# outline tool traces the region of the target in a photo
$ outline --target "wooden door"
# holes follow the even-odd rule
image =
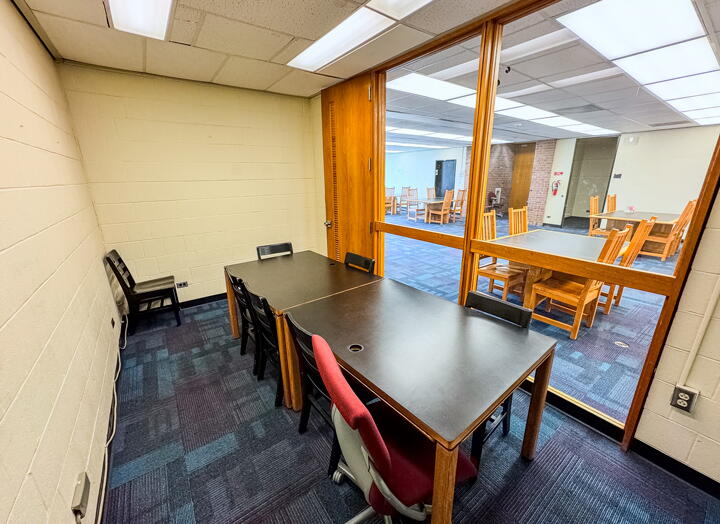
[[[371,99],[372,74],[365,74],[323,90],[321,98],[323,127],[323,143],[327,230],[327,245],[328,257],[343,261],[346,250],[370,257],[374,256],[374,238],[371,225],[375,218],[374,175],[372,168],[373,132],[373,103]]]
[[[508,207],[513,208],[521,208],[527,205],[531,183],[533,163],[534,163],[535,145],[533,142],[528,144],[520,144],[515,147],[511,190],[508,202]]]

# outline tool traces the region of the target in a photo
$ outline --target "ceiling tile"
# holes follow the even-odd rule
[[[264,90],[291,71],[289,67],[282,65],[251,59],[239,57],[230,57],[212,81],[216,83],[252,89]]]
[[[436,34],[442,33],[468,22],[487,13],[500,6],[511,3],[511,0],[435,0],[404,19],[403,22],[419,29]]]
[[[553,20],[543,20],[542,22],[525,28],[507,35],[504,33],[502,41],[502,49],[504,50],[519,44],[524,43],[544,35],[563,29],[564,26]]]
[[[508,24],[503,27],[503,38],[516,32],[536,24],[541,23],[545,20],[541,10],[540,12],[536,12],[521,18]]]
[[[292,70],[292,72],[268,88],[269,91],[278,93],[305,97],[309,97],[318,93],[324,88],[340,81],[339,79],[298,70]]]
[[[461,85],[473,89],[477,89],[477,84],[478,72],[476,71],[468,74],[453,78],[450,81],[455,84]]]
[[[479,56],[477,52],[470,51],[458,45],[450,48],[459,52],[455,54],[439,60],[433,60],[437,57],[426,56],[427,60],[420,60],[412,63],[411,67],[420,74],[429,75],[440,72],[458,65],[472,61],[477,63]]]
[[[579,44],[557,50],[532,59],[512,64],[512,68],[517,71],[532,77],[537,78],[569,71],[594,64],[604,62],[604,59],[593,51]]]
[[[62,1],[54,0],[27,0],[28,6],[33,10],[56,15],[105,27],[108,27],[107,19],[103,2],[100,0],[66,0]]]
[[[291,36],[286,35],[233,20],[208,14],[205,18],[195,44],[196,46],[240,56],[264,60],[268,60],[275,55],[292,40]]]
[[[505,87],[509,88],[518,84],[531,80],[531,78],[523,74],[516,71],[511,67],[509,72],[505,72],[506,70],[506,66],[501,66],[498,76],[499,81],[499,85]]]
[[[138,36],[110,29],[57,17],[41,13],[37,13],[38,20],[53,44],[64,58],[71,60],[121,69],[143,71],[144,38]]]
[[[542,10],[542,14],[546,17],[556,18],[562,15],[582,8],[597,2],[599,0],[563,0],[547,7]]]
[[[200,27],[200,22],[202,18],[202,12],[180,5],[176,7],[172,24],[169,40],[175,42],[186,44],[192,44]]]
[[[161,75],[200,81],[211,81],[225,59],[226,55],[185,45],[151,39],[147,39],[147,53],[146,68],[147,72]]]
[[[272,57],[271,61],[280,64],[286,64],[307,48],[313,42],[310,40],[299,38],[295,38],[284,48]]]
[[[649,93],[644,89],[639,86],[635,85],[631,87],[617,90],[610,90],[597,93],[591,93],[583,94],[583,98],[593,103],[605,106],[609,103],[615,101],[619,101],[627,103],[633,101],[638,104],[647,103],[657,101],[657,98]]]
[[[429,34],[402,25],[398,25],[355,50],[341,59],[322,69],[320,73],[343,78],[347,78],[400,54],[404,51],[415,47],[431,38]]]
[[[636,82],[625,75],[597,80],[572,86],[568,86],[564,88],[567,92],[581,96],[587,97],[589,95],[629,88],[639,88]]]
[[[355,2],[343,0],[305,0],[301,1],[293,0],[249,0],[239,1],[217,0],[181,0],[184,4],[219,15],[243,21],[254,25],[300,37],[313,40],[317,39],[337,25],[360,6]]]

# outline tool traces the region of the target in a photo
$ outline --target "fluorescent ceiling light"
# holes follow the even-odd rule
[[[388,126],[387,126],[386,127],[386,131],[391,131],[397,128],[394,127]]]
[[[647,84],[712,71],[719,69],[717,60],[706,36],[697,39],[661,48],[614,61],[613,62],[642,84]]]
[[[386,145],[406,147],[417,148],[441,149],[446,149],[449,147],[445,146],[429,145],[424,144],[406,143],[387,141]]]
[[[555,127],[561,127],[565,126],[578,125],[582,123],[575,120],[560,116],[556,116],[554,117],[534,120],[534,122],[545,125]]]
[[[720,107],[714,107],[712,108],[708,108],[696,110],[688,111],[684,112],[685,115],[694,120],[702,119],[705,118],[720,117]]]
[[[530,106],[521,106],[518,107],[501,111],[496,111],[496,113],[501,115],[524,120],[533,120],[558,116],[554,113]]]
[[[464,141],[468,138],[472,141],[472,137],[467,137],[460,135],[448,133],[431,133],[427,136],[429,137],[442,139],[453,140],[457,140]]]
[[[403,152],[404,151],[396,150],[385,150],[386,154],[399,153]]]
[[[461,105],[467,107],[474,108],[476,104],[476,94],[450,100],[447,101],[454,104]]]
[[[669,104],[681,111],[686,111],[720,106],[720,93],[712,93],[714,94],[709,94],[667,101]]]
[[[421,136],[422,135],[428,135],[432,133],[429,131],[412,129],[404,128],[393,128],[390,132],[394,134],[415,135]]]
[[[461,76],[470,73],[478,71],[479,65],[479,59],[474,59],[437,72],[430,75],[431,77],[444,80]]]
[[[547,83],[553,87],[560,88],[583,83],[608,77],[617,76],[623,72],[617,67],[612,67],[610,68],[575,76],[550,82]]]
[[[161,40],[165,40],[173,0],[109,0],[108,2],[112,19],[113,27],[118,30]]]
[[[440,100],[446,100],[474,94],[474,90],[459,85],[416,73],[411,73],[386,83],[387,88],[427,97],[434,98]]]
[[[582,124],[576,125],[566,126],[562,128],[568,131],[591,135],[602,135],[619,134],[617,131],[601,128],[600,127],[588,124]]]
[[[496,112],[516,107],[522,106],[523,104],[502,97],[496,96],[495,101],[495,112]]]
[[[716,71],[702,74],[646,85],[645,87],[662,99],[667,100],[720,92],[720,72]]]
[[[509,92],[505,92],[501,93],[502,97],[511,98],[519,97],[536,93],[552,89],[549,85],[544,84],[540,84],[535,86],[515,91]]]
[[[700,124],[703,125],[707,125],[720,124],[720,117],[711,117],[709,118],[704,118],[696,119],[695,121]]]
[[[491,141],[491,144],[503,144],[510,143],[510,141],[506,140],[493,138]]]
[[[392,19],[364,7],[360,8],[290,61],[287,65],[309,71],[315,71],[319,69],[375,36],[395,23]]]
[[[387,15],[398,20],[403,18],[414,12],[433,0],[372,0],[366,4],[368,7]]]
[[[555,31],[505,49],[501,51],[500,58],[503,63],[512,61],[539,53],[577,40],[577,36],[571,31],[566,28]]]
[[[603,0],[557,18],[557,21],[564,25],[607,58],[614,59],[702,36],[705,32],[691,0]]]

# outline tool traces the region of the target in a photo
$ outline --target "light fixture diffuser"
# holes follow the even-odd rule
[[[417,148],[440,149],[446,149],[449,147],[445,146],[430,145],[424,144],[406,143],[390,141],[386,141],[386,145],[405,147]]]
[[[524,104],[511,100],[502,97],[496,96],[495,99],[495,104],[494,106],[495,112],[522,106]]]
[[[716,117],[720,117],[720,107],[715,107],[709,108],[689,111],[683,112],[686,116],[694,120]]]
[[[662,99],[668,100],[720,92],[720,71],[714,71],[697,75],[675,79],[647,85],[645,87]]]
[[[447,102],[471,108],[474,108],[476,104],[476,94],[458,98],[450,100],[447,100]]]
[[[433,0],[372,0],[365,5],[370,8],[387,15],[397,20],[399,20],[414,12]]]
[[[607,58],[614,59],[706,35],[691,0],[602,0],[560,17],[556,20],[565,26]]]
[[[290,61],[287,65],[309,71],[316,71],[355,48],[386,29],[395,23],[392,19],[364,7],[360,8]],[[125,0],[114,0],[121,2]]]
[[[448,100],[469,95],[473,95],[476,92],[472,89],[449,82],[416,73],[411,73],[386,83],[386,88],[395,90],[432,98],[439,100]]]
[[[712,107],[716,107],[720,106],[720,93],[713,93],[710,94],[695,96],[673,100],[669,100],[668,103],[680,111],[687,111]]]
[[[534,122],[545,125],[555,127],[561,127],[581,124],[581,122],[566,117],[560,116],[553,117],[534,120]]]
[[[705,118],[695,119],[695,121],[701,125],[709,125],[720,124],[720,117],[708,117],[710,118]]]
[[[389,131],[394,134],[413,135],[421,136],[424,135],[428,135],[432,133],[429,131],[413,129],[405,128],[395,128]]]
[[[617,67],[611,67],[603,70],[592,72],[549,82],[547,83],[553,87],[560,88],[579,84],[595,80],[616,76],[622,74],[622,71]]]
[[[173,0],[108,0],[113,27],[118,30],[161,40],[165,40]]]
[[[523,105],[523,106],[513,108],[500,111],[496,111],[496,113],[501,115],[524,120],[533,120],[557,116],[556,114],[551,112],[530,106]]]

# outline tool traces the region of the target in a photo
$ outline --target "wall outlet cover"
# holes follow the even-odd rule
[[[670,405],[676,408],[688,412],[692,412],[700,392],[699,391],[689,387],[676,385],[674,389]]]
[[[183,281],[181,282],[177,282],[176,285],[177,288],[184,288],[188,287],[188,283],[187,281]]]

